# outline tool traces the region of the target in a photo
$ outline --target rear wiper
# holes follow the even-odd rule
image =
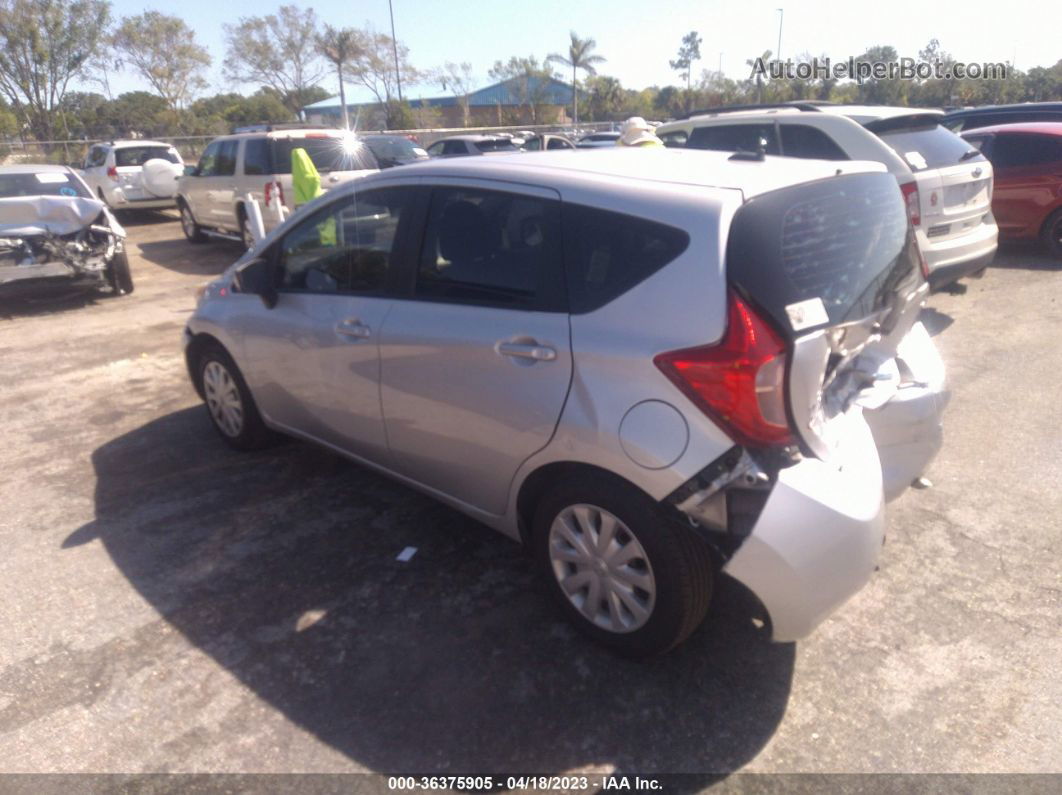
[[[982,154],[981,153],[980,150],[975,149],[971,149],[963,154],[960,158],[958,162],[963,162],[967,160]]]

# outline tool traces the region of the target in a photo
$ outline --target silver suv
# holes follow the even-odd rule
[[[995,257],[999,231],[991,209],[993,177],[992,165],[976,150],[942,125],[942,112],[902,107],[845,105],[822,103],[785,103],[781,105],[721,108],[696,113],[689,118],[658,126],[657,135],[669,146],[726,151],[755,150],[761,146],[767,154],[831,160],[872,160],[883,163],[899,182],[916,236],[929,265],[931,285],[936,289],[984,269]]]
[[[252,199],[258,204],[266,232],[277,226],[294,206],[292,179],[292,151],[297,148],[305,149],[321,176],[322,188],[327,191],[337,185],[379,170],[371,150],[352,133],[334,129],[297,128],[281,125],[260,125],[250,129],[214,139],[204,150],[197,165],[187,169],[178,184],[177,202],[184,234],[192,243],[203,243],[211,236],[239,240],[249,249],[255,245],[247,207]]]
[[[266,444],[275,431],[316,442],[437,498],[532,548],[561,607],[583,631],[626,654],[642,655],[665,651],[689,635],[705,616],[718,566],[750,588],[765,605],[777,640],[802,638],[869,579],[883,540],[883,504],[923,471],[939,448],[941,413],[947,397],[941,360],[917,317],[927,291],[924,269],[896,182],[879,163],[836,163],[778,158],[757,162],[714,153],[617,149],[583,161],[564,152],[429,161],[394,169],[341,186],[304,208],[206,288],[184,334],[189,375],[222,439],[242,450]]]

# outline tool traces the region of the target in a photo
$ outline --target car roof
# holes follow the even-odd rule
[[[48,164],[14,164],[8,165],[0,166],[0,174],[51,173],[73,173],[69,167],[64,165]]]
[[[939,109],[910,107],[875,105],[857,105],[853,104],[845,105],[838,104],[817,106],[819,112],[846,116],[862,123],[870,121],[899,118],[906,116],[934,116],[942,119],[945,113]]]
[[[126,139],[128,140],[117,140],[105,142],[106,144],[115,148],[126,148],[152,146],[171,148],[174,146],[172,143],[150,140]]]
[[[963,137],[974,134],[999,133],[1042,134],[1062,136],[1062,122],[1048,122],[1022,122],[1006,124],[1001,124],[975,128],[961,133]]]
[[[746,198],[790,185],[819,180],[845,173],[886,172],[883,164],[867,161],[826,161],[768,156],[763,160],[736,160],[727,152],[657,148],[618,147],[592,150],[573,157],[570,152],[552,151],[533,153],[500,154],[487,158],[434,159],[403,166],[403,177],[422,176],[474,178],[529,182],[549,187],[566,180],[607,179],[637,180],[679,185],[741,190]]]

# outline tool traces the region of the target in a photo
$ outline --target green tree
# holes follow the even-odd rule
[[[908,81],[886,76],[885,78],[870,77],[859,84],[858,91],[859,101],[863,103],[893,105],[907,105],[907,99]],[[887,63],[897,61],[899,57],[897,51],[892,46],[884,45],[878,45],[867,49],[865,53],[856,59],[857,63],[872,63],[883,62]]]
[[[27,124],[36,140],[54,140],[56,115],[72,80],[87,77],[95,54],[105,39],[111,21],[110,4],[104,0],[0,0],[0,90],[16,115]]]
[[[147,11],[141,14],[124,18],[114,36],[114,45],[119,66],[129,65],[153,88],[175,114],[190,101],[195,94],[207,85],[202,73],[210,66],[212,60],[207,50],[196,42],[195,31],[180,18],[155,11]]]
[[[691,78],[693,63],[701,58],[700,45],[703,41],[696,31],[691,31],[683,37],[676,59],[669,61],[670,68],[684,76],[686,84],[686,111],[691,110]]]
[[[154,136],[166,133],[164,116],[167,112],[167,103],[160,97],[148,91],[125,92],[107,103],[100,111],[101,130],[98,137],[129,137],[135,133],[147,136]]]
[[[402,103],[396,101],[398,85],[403,81],[408,85],[413,85],[421,81],[421,74],[409,63],[409,49],[400,42],[395,42],[390,36],[363,31],[361,35],[362,49],[353,62],[351,70],[352,79],[370,92],[385,112],[387,128],[394,129],[399,121],[393,114],[401,112]]]
[[[625,99],[625,93],[619,80],[609,76],[592,76],[587,79],[585,84],[589,95],[589,112],[593,121],[612,119],[620,113]]]
[[[769,80],[769,76],[763,74],[763,68],[770,60],[773,51],[765,50],[759,58],[746,60],[746,64],[753,71],[746,83],[746,87],[750,92],[755,91],[755,103],[763,103],[765,100],[766,87]]]
[[[467,62],[459,63],[448,62],[435,72],[434,78],[443,91],[451,91],[462,108],[462,126],[468,127],[470,123],[470,94],[474,90],[476,82],[471,64]]]
[[[292,113],[298,113],[308,103],[308,91],[320,81],[324,74],[317,42],[319,29],[318,18],[312,8],[301,9],[293,5],[280,5],[276,14],[241,18],[236,25],[224,25],[227,47],[224,69],[226,77],[236,82],[259,84],[271,88]]]
[[[344,71],[352,68],[356,60],[360,58],[365,48],[363,33],[353,28],[336,28],[326,24],[322,32],[317,38],[317,48],[321,55],[335,68],[339,85],[342,125],[345,130],[350,128],[347,105],[345,96]]]
[[[578,71],[583,70],[590,77],[596,75],[596,64],[605,62],[605,57],[592,53],[596,46],[596,42],[593,38],[580,39],[574,31],[570,31],[570,41],[567,55],[556,53],[548,55],[545,63],[560,63],[572,69],[572,92],[573,124],[578,126]]]
[[[540,64],[534,55],[525,57],[512,56],[508,62],[496,61],[488,73],[491,79],[506,83],[511,94],[516,98],[518,107],[527,107],[527,121],[533,124],[538,123],[543,111],[541,107],[546,102],[551,82],[556,79],[556,74],[547,62]],[[520,123],[524,120],[518,116],[510,120],[515,123]]]

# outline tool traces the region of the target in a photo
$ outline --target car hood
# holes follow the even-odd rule
[[[0,236],[11,237],[22,237],[47,234],[62,236],[71,234],[94,223],[103,213],[106,217],[109,227],[118,235],[124,237],[124,231],[102,203],[96,199],[76,197],[47,196],[0,198]]]

